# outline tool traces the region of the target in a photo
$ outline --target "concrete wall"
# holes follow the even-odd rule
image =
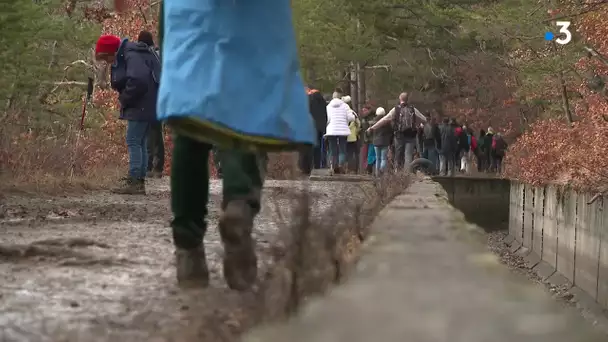
[[[512,250],[524,255],[530,267],[535,268],[541,276],[552,282],[573,284],[576,289],[600,304],[603,308],[608,308],[608,209],[601,198],[589,204],[593,195],[551,186],[538,187],[513,181],[510,188],[509,213],[509,236],[507,240]]]
[[[467,220],[482,227],[487,231],[502,229],[506,229],[509,223],[510,189],[510,182],[504,179],[488,178],[460,177],[433,177],[433,180],[440,183],[447,193],[450,203],[456,208],[463,212]]]

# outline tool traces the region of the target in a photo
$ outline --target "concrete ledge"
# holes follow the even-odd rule
[[[311,175],[309,178],[310,181],[328,181],[351,182],[368,182],[373,181],[373,178],[369,176],[355,175],[329,175],[325,176],[323,175]]]
[[[540,287],[521,276],[512,272],[487,250],[485,242],[477,227],[462,220],[459,214],[446,202],[433,182],[418,182],[411,185],[407,193],[395,199],[395,205],[386,207],[373,223],[370,237],[364,245],[361,260],[346,283],[333,289],[326,296],[309,300],[296,317],[284,323],[260,327],[243,337],[243,342],[308,342],[312,341],[351,342],[401,342],[405,340],[431,342],[459,341],[474,342],[537,342],[541,341],[562,342],[582,341],[589,342],[606,342],[606,336],[599,333],[574,310],[558,303]],[[420,203],[424,203],[428,210],[416,210]]]

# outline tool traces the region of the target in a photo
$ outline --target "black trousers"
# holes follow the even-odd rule
[[[354,141],[356,142],[347,142],[347,163],[349,171],[358,171],[359,152],[359,145],[358,141]]]
[[[317,145],[313,147],[306,147],[302,148],[299,152],[299,167],[300,171],[304,174],[310,175],[312,173],[312,169],[320,169],[323,156],[321,149],[321,140],[324,134],[323,132],[317,131]]]
[[[147,171],[151,171],[162,172],[164,167],[165,158],[164,137],[163,131],[163,127],[161,122],[155,122],[150,124],[147,137],[148,169]]]

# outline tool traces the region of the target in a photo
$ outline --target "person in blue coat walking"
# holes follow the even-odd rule
[[[209,279],[203,240],[207,227],[206,221],[209,190],[208,156],[213,145],[219,149],[223,186],[222,212],[218,227],[224,246],[223,272],[229,287],[236,290],[247,290],[257,281],[257,259],[252,234],[254,218],[260,210],[260,199],[266,167],[266,152],[274,150],[298,150],[316,145],[316,133],[300,71],[290,2],[281,0],[233,0],[227,1],[205,0],[173,0],[161,2],[159,41],[161,49],[163,74],[161,78],[157,108],[158,119],[167,123],[175,134],[171,171],[171,196],[173,241],[176,248],[176,272],[178,283],[186,287],[203,287],[208,285]],[[126,1],[115,0],[119,10],[124,7]]]

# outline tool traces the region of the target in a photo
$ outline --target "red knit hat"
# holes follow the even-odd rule
[[[118,50],[121,44],[121,40],[119,37],[112,35],[102,35],[96,42],[95,50],[95,54],[115,54]]]

